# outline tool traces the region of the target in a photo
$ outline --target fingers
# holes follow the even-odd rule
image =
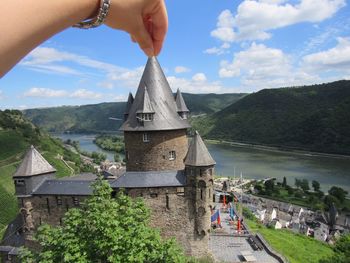
[[[140,47],[148,57],[151,57],[155,55],[154,51],[153,42],[151,36],[147,30],[143,22],[144,21],[140,21],[139,25],[137,28],[136,32],[133,32],[132,37],[133,39],[137,41]]]
[[[159,8],[157,8],[156,12],[152,15],[151,19],[152,23],[152,32],[151,32],[153,43],[154,53],[156,57],[160,52],[168,29],[168,18],[166,9],[165,5],[163,1],[161,1]]]

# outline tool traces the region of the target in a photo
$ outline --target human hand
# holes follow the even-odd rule
[[[105,24],[113,28],[123,30],[129,33],[133,41],[138,43],[140,47],[149,57],[153,56],[157,56],[160,52],[164,41],[168,26],[168,19],[164,0],[112,0],[110,9]]]

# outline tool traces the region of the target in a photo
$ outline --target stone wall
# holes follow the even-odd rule
[[[186,129],[180,129],[182,130],[156,131],[147,132],[149,138],[149,142],[143,142],[143,136],[144,132],[124,132],[125,147],[126,153],[126,171],[153,171],[176,170],[184,170],[184,165],[183,160],[187,154],[188,146],[188,142],[186,134]],[[169,151],[175,151],[177,157],[173,160],[169,160]]]
[[[25,222],[26,230],[29,235],[41,225],[41,224],[46,223],[52,225],[57,225],[61,224],[63,218],[65,213],[71,208],[79,208],[81,203],[87,196],[33,196],[29,197],[19,198],[19,204],[21,207],[21,212],[24,218]]]
[[[154,188],[130,189],[127,191],[129,196],[134,197],[142,196],[146,204],[151,210],[151,226],[160,229],[161,235],[165,238],[175,237],[178,242],[185,250],[186,254],[194,256],[204,256],[208,255],[208,249],[209,235],[201,236],[198,235],[195,229],[196,222],[195,211],[195,200],[194,189],[191,187],[169,187],[165,188]],[[209,220],[206,225],[210,225],[210,218]]]

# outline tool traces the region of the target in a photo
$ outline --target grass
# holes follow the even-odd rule
[[[16,155],[21,152],[23,152],[28,148],[29,144],[24,138],[24,137],[20,135],[15,131],[0,131],[0,141],[1,143],[0,160],[4,160]]]
[[[18,212],[18,208],[17,199],[14,194],[15,190],[12,178],[12,174],[15,172],[17,163],[12,164],[0,167],[0,240],[4,232],[8,223],[12,221],[16,216]]]
[[[306,262],[311,263],[318,263],[320,259],[328,256],[333,254],[332,248],[328,245],[314,239],[313,238],[298,234],[296,234],[286,229],[277,230],[268,228],[249,219],[244,219],[253,232],[259,232],[265,239],[270,245],[275,250],[283,255],[292,263],[302,263]]]

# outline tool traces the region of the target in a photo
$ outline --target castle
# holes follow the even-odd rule
[[[151,226],[160,229],[163,237],[175,237],[189,255],[202,256],[208,254],[208,247],[213,187],[214,161],[207,149],[199,134],[195,133],[189,145],[187,134],[190,127],[187,119],[189,111],[179,90],[174,98],[173,94],[164,74],[156,58],[152,57],[148,60],[134,99],[130,93],[128,100],[123,123],[120,130],[124,131],[126,168],[126,172],[116,179],[108,179],[114,193],[119,189],[123,188],[130,197],[142,197],[147,205],[151,210]],[[11,262],[11,255],[15,256],[18,252],[17,246],[31,244],[33,235],[38,226],[44,223],[55,225],[61,224],[65,212],[72,207],[78,207],[85,198],[92,194],[90,186],[95,176],[82,174],[77,176],[58,179],[55,178],[55,170],[41,155],[35,148],[31,147],[13,176],[14,183],[20,209],[20,213],[14,221],[8,227],[4,239],[0,245],[0,252],[3,256],[4,262]]]

